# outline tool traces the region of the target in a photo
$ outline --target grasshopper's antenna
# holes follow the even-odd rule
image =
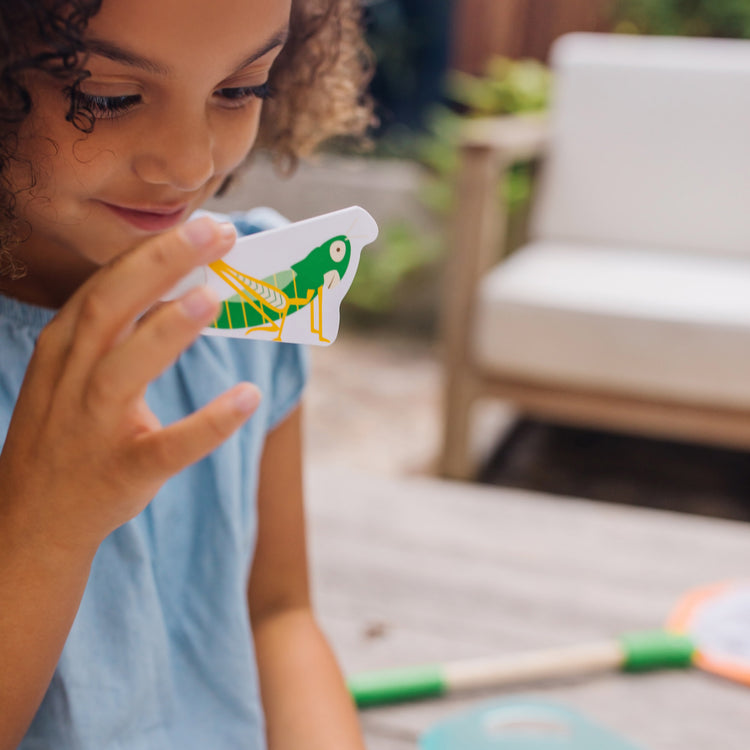
[[[366,217],[372,221],[372,218],[366,212],[362,211],[360,215],[356,215],[346,232],[345,235],[348,239],[369,239],[371,242],[377,235],[377,226],[374,238],[371,234],[350,235],[351,230],[362,220]]]
[[[357,223],[360,217],[356,216],[355,217],[352,223],[346,232],[346,236],[349,236],[349,233],[351,230]]]

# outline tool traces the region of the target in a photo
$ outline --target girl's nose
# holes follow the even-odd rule
[[[166,185],[184,191],[198,190],[215,174],[214,155],[214,141],[206,116],[201,117],[176,119],[169,123],[159,122],[152,131],[154,136],[141,144],[138,152],[133,161],[133,168],[139,178],[148,183]]]

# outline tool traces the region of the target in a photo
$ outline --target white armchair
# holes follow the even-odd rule
[[[459,199],[444,311],[446,374],[445,431],[440,471],[449,477],[469,477],[474,470],[467,452],[472,406],[478,398],[491,396],[512,402],[520,411],[570,423],[750,448],[750,41],[573,34],[559,39],[552,54],[556,86],[549,120],[527,117],[475,122],[463,140]],[[529,242],[496,264],[507,222],[497,199],[498,182],[511,163],[544,154],[529,225]]]

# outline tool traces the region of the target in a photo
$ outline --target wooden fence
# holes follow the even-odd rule
[[[558,36],[571,31],[609,31],[612,0],[455,0],[452,58],[453,67],[474,74],[482,73],[487,60],[494,53],[518,59],[526,56],[546,61],[551,44]]]

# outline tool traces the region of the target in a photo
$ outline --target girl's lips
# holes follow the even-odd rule
[[[169,213],[152,211],[145,211],[128,208],[102,202],[103,205],[132,226],[140,230],[148,232],[154,232],[163,231],[179,224],[185,213],[187,207],[183,206]]]

